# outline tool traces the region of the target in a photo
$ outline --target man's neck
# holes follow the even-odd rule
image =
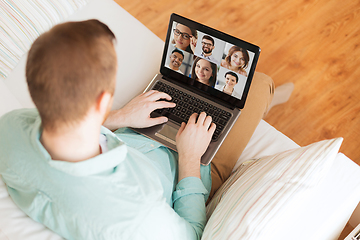
[[[48,131],[45,129],[43,130],[41,138],[41,142],[50,155],[53,160],[58,160],[72,162],[77,162],[86,160],[94,157],[100,154],[99,138],[100,132],[100,126],[90,121],[86,121],[80,123],[69,126],[63,127],[54,131]]]

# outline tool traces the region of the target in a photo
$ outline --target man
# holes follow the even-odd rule
[[[184,73],[179,69],[183,61],[184,57],[184,56],[183,52],[177,49],[174,49],[171,54],[169,58],[170,58],[169,66],[168,67],[173,70],[182,74]]]
[[[173,108],[176,104],[161,100],[171,100],[169,95],[155,91],[150,91],[135,98],[120,110],[109,112],[113,100],[117,62],[114,46],[115,36],[107,26],[96,20],[89,20],[82,22],[71,22],[58,25],[42,35],[34,42],[28,54],[26,69],[26,76],[30,94],[37,108],[16,110],[2,117],[0,121],[0,172],[11,196],[16,204],[33,219],[45,225],[66,239],[200,239],[205,225],[205,202],[211,185],[210,167],[200,167],[200,159],[211,139],[215,126],[205,113],[191,115],[188,124],[183,123],[176,137],[178,154],[124,127],[147,127],[167,121],[166,117],[150,118],[150,113],[157,108]]]
[[[211,62],[215,63],[218,65],[219,65],[219,61],[212,56],[212,52],[215,48],[215,43],[214,39],[210,36],[206,35],[204,35],[201,42],[202,46],[202,52],[200,56],[210,61]]]

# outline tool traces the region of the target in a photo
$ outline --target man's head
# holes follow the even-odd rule
[[[29,52],[26,67],[26,76],[30,94],[41,116],[43,128],[49,130],[55,130],[57,127],[78,122],[84,118],[89,110],[96,102],[101,95],[106,92],[112,95],[115,89],[115,79],[117,68],[117,60],[114,45],[115,36],[107,26],[97,20],[90,20],[82,22],[69,22],[57,25],[47,32],[41,35],[33,44]]]
[[[171,69],[176,70],[178,70],[182,63],[183,62],[184,56],[183,52],[177,49],[175,49],[172,52],[171,56],[170,54],[170,61],[169,65]]]
[[[211,54],[212,51],[215,47],[215,43],[213,38],[207,35],[204,35],[202,39],[202,49],[205,54]]]

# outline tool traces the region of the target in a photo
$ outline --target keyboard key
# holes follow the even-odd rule
[[[230,117],[226,115],[222,114],[221,116],[220,114],[220,118],[227,121],[231,118]]]
[[[165,116],[174,121],[179,123],[186,122],[178,116],[170,113],[166,114]]]
[[[226,122],[224,121],[226,120],[221,119],[217,122],[220,124],[224,126]]]
[[[225,128],[223,126],[219,125],[218,126],[217,124],[216,129],[223,130]]]

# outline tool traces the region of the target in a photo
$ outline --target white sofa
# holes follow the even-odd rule
[[[248,228],[258,232],[257,226],[262,228],[260,237],[244,237],[244,239],[310,239],[323,240],[337,239],[360,200],[360,167],[344,155],[338,152],[334,161],[330,163],[327,171],[323,171],[323,177],[305,194],[293,195],[287,203],[271,217],[266,225],[256,225]],[[163,49],[163,42],[144,26],[111,0],[90,0],[84,7],[60,21],[73,21],[96,18],[105,23],[112,29],[117,38],[118,69],[117,86],[113,108],[118,108],[122,106],[133,97],[142,92],[154,75],[158,73]],[[5,184],[0,177],[0,240],[35,239],[49,240],[62,238],[50,230],[26,216],[12,201],[7,192]],[[264,121],[261,121],[249,143],[234,169],[250,159],[259,158],[292,149],[298,149],[298,145]],[[0,79],[0,116],[14,109],[34,107],[28,93],[25,78],[26,53],[21,58],[16,66],[6,78]],[[232,231],[245,228],[253,223],[249,222],[246,226],[240,225],[233,227]],[[212,231],[210,227],[204,230],[208,233]],[[212,239],[223,239],[219,236]],[[136,67],[141,65],[141,71]],[[233,199],[237,197],[235,192]],[[232,214],[237,215],[237,211]]]

